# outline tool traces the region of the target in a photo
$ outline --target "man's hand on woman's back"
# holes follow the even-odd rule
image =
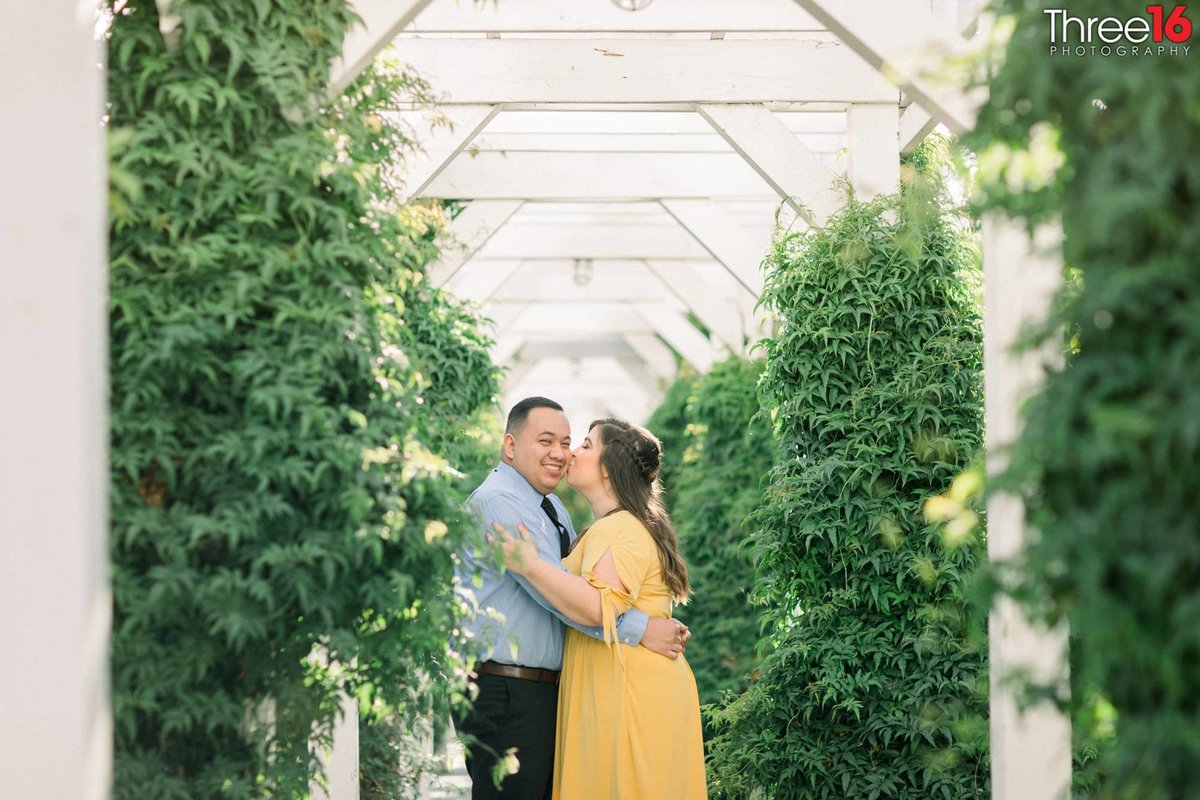
[[[672,618],[651,617],[648,621],[646,629],[641,641],[641,645],[660,655],[673,659],[682,654],[691,636],[689,629],[681,622]]]

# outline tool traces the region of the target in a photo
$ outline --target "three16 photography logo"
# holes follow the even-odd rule
[[[1117,17],[1074,17],[1066,8],[1046,9],[1043,13],[1048,17],[1050,28],[1048,54],[1058,56],[1107,56],[1136,57],[1159,56],[1187,56],[1190,52],[1190,40],[1193,30],[1192,21],[1186,16],[1187,6],[1148,5],[1144,16],[1134,16],[1124,19]]]

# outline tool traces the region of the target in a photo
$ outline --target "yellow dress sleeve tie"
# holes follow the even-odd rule
[[[589,570],[584,576],[587,581],[600,592],[601,612],[601,624],[605,642],[614,652],[618,661],[624,666],[624,657],[621,646],[617,640],[617,617],[632,608],[634,599],[630,594],[614,588],[595,577],[594,570]]]

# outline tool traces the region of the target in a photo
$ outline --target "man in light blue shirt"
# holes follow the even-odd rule
[[[468,506],[480,526],[460,551],[455,575],[461,588],[477,606],[477,614],[464,625],[486,655],[477,668],[478,695],[470,715],[455,720],[457,730],[483,744],[472,754],[468,743],[467,767],[473,782],[472,799],[491,798],[546,800],[550,799],[557,711],[557,684],[562,662],[566,624],[601,640],[602,628],[580,626],[559,613],[523,576],[510,572],[500,573],[488,553],[484,535],[491,523],[498,522],[514,533],[521,522],[532,533],[542,559],[559,564],[576,535],[566,508],[553,491],[565,475],[571,457],[569,424],[560,404],[538,396],[516,403],[509,415],[502,450],[502,461],[468,499]],[[618,640],[625,646],[645,646],[666,657],[676,658],[690,635],[679,621],[649,617],[635,608],[617,619]],[[501,756],[516,747],[520,768],[497,789],[490,776],[497,755]]]

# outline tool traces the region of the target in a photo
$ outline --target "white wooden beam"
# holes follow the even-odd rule
[[[847,111],[847,133],[849,157],[848,177],[859,200],[869,200],[878,195],[898,191],[900,178],[899,125],[898,105],[892,104],[852,104]]]
[[[934,16],[945,20],[965,38],[969,39],[975,35],[982,7],[987,0],[935,0],[932,6]],[[902,155],[910,155],[925,137],[937,127],[939,121],[917,103],[911,103],[902,115],[900,122],[900,142]]]
[[[507,387],[519,385],[539,363],[537,359],[526,359],[521,357],[519,353],[515,353],[506,360],[506,371],[503,377],[503,386]]]
[[[513,335],[508,333],[499,336],[499,332],[504,331],[504,327],[498,326],[498,334],[491,352],[492,358],[494,363],[501,366],[509,366],[513,356],[526,341],[527,336],[523,334]]]
[[[654,385],[658,386],[661,381],[672,380],[675,371],[673,359],[664,371],[662,362],[648,363],[639,352],[632,347],[627,339],[620,337],[602,338],[557,339],[528,342],[522,347],[517,356],[520,360],[535,362],[539,360],[553,358],[608,358],[621,362],[632,360],[638,362],[654,379]]]
[[[459,158],[449,164],[421,195],[436,198],[515,199],[555,201],[639,200],[664,198],[771,198],[776,193],[736,154],[642,153],[485,153],[469,158]]]
[[[669,132],[655,133],[623,132],[619,135],[598,132],[556,133],[536,131],[497,133],[489,129],[475,140],[471,150],[510,152],[526,150],[544,152],[653,152],[672,153],[677,152],[725,154],[730,149],[725,141],[711,129],[696,133]],[[836,155],[844,146],[844,134],[817,132],[796,134],[797,138],[814,153]]]
[[[460,268],[453,279],[446,284],[449,291],[461,298],[480,303],[487,301],[519,271],[525,262],[520,259],[506,259],[484,260],[475,258]]]
[[[712,257],[718,261],[756,298],[761,294],[763,279],[759,268],[770,242],[758,242],[733,222],[711,200],[663,200],[662,205],[672,217],[678,221]]]
[[[695,327],[676,311],[662,304],[640,303],[633,305],[637,312],[650,326],[659,335],[684,358],[701,372],[707,371],[714,361],[714,347]]]
[[[1031,241],[1020,223],[992,215],[984,218],[984,355],[986,435],[989,473],[994,474],[1006,468],[1006,448],[1019,433],[1021,404],[1038,388],[1045,367],[1058,359],[1053,347],[1014,354],[1014,348],[1025,326],[1044,321],[1063,272],[1058,252],[1062,229],[1042,227]],[[995,800],[1057,800],[1068,796],[1071,779],[1071,732],[1069,720],[1047,700],[1022,710],[1009,679],[1014,672],[1024,671],[1036,681],[1068,685],[1066,628],[1050,630],[1031,622],[1011,599],[1001,598],[994,607],[989,620],[991,785]],[[1011,559],[1023,550],[1027,536],[1023,505],[1017,496],[997,492],[988,500],[988,555],[994,560]]]
[[[345,35],[341,55],[331,66],[330,93],[335,96],[341,93],[378,53],[423,10],[430,4],[431,0],[354,0],[353,9],[361,17],[361,22],[351,27]]]
[[[615,100],[602,102],[576,101],[540,101],[504,103],[504,111],[509,112],[542,112],[605,113],[638,112],[663,113],[694,111],[696,103],[682,100],[665,100],[652,102]],[[843,113],[848,102],[870,102],[874,101],[852,99],[836,101],[762,101],[758,103],[777,113]],[[417,111],[422,107],[417,104],[401,100],[398,105],[402,110]],[[721,101],[705,101],[705,103],[734,102],[734,100]],[[892,91],[900,94],[896,88],[892,86]]]
[[[518,2],[437,2],[421,13],[407,31],[414,33],[534,33],[561,32],[578,33],[755,31],[798,32],[818,31],[822,28],[812,17],[797,7],[773,0],[738,0],[735,5],[726,0],[658,0],[636,13],[629,13],[608,2],[583,2],[565,3],[560,0],[522,0]]]
[[[739,298],[719,297],[697,274],[694,268],[684,262],[676,262],[646,259],[647,269],[684,303],[708,329],[734,353],[742,354],[745,350],[744,336]],[[746,304],[753,304],[753,297],[746,291],[745,296]]]
[[[637,355],[626,342],[616,336],[606,338],[552,339],[525,342],[517,355],[521,360],[536,361],[555,358],[605,358],[618,359]]]
[[[476,258],[523,259],[637,259],[645,257],[665,259],[708,259],[708,252],[689,234],[663,216],[663,224],[607,225],[594,224],[582,225],[539,224],[515,219],[494,235],[476,254]]]
[[[413,155],[406,163],[403,184],[406,197],[419,197],[428,184],[475,139],[502,108],[497,105],[459,105],[445,107],[442,112],[448,117],[448,124],[440,124],[432,128],[420,143],[422,151]]]
[[[7,6],[0,35],[0,107],[0,152],[6,153],[5,188],[0,194],[0,451],[0,625],[5,655],[0,660],[0,794],[9,798],[64,798],[96,800],[109,797],[112,735],[108,648],[110,614],[108,521],[107,272],[107,151],[104,126],[104,45],[96,36],[97,6],[88,2],[34,2]]]
[[[807,148],[774,114],[761,104],[712,105],[704,104],[697,107],[699,113],[782,199],[786,201],[811,224],[819,225],[842,204],[844,193],[837,188],[837,176],[827,168],[818,156]],[[899,97],[893,96],[890,100],[894,103]]]
[[[890,0],[886,4],[873,0],[793,0],[802,8],[811,14],[865,61],[890,80],[956,134],[963,134],[973,128],[976,104],[961,88],[948,82],[935,82],[933,76],[950,57],[963,53],[965,42],[946,21],[931,15],[928,0]]]
[[[622,266],[609,266],[606,261],[592,265],[592,275],[589,281],[580,285],[574,278],[574,268],[570,262],[531,262],[522,269],[511,274],[508,280],[494,291],[488,299],[494,302],[518,302],[555,304],[562,303],[627,303],[650,299],[667,300],[672,296],[670,291],[638,261],[633,268]],[[477,259],[461,272],[491,272],[491,262]]]
[[[624,104],[620,109],[588,110],[573,104],[556,104],[542,110],[532,110],[522,107],[514,109],[507,106],[488,128],[487,135],[530,133],[581,135],[589,134],[604,135],[632,133],[666,135],[714,134],[711,125],[696,114],[695,103],[670,104],[670,110],[645,109],[643,104]],[[793,133],[839,135],[845,133],[844,104],[835,112],[802,110],[793,112],[780,112],[780,118]],[[780,111],[765,103],[769,110]],[[583,104],[590,109],[595,104]]]
[[[621,368],[645,391],[647,398],[654,402],[661,397],[664,391],[666,382],[654,374],[643,361],[636,357],[625,357],[616,359]]]
[[[443,286],[456,274],[460,267],[476,253],[516,212],[524,203],[520,200],[472,200],[452,222],[451,229],[457,242],[444,247],[440,259],[429,268],[430,281],[436,286]]]
[[[729,40],[624,38],[404,39],[396,41],[400,55],[452,103],[609,103],[836,102],[887,102],[897,99],[897,90],[858,56],[831,36],[826,39]]]
[[[648,395],[656,396],[662,393],[664,383],[670,377],[655,373],[625,341],[619,338],[594,339],[528,341],[514,356],[514,364],[508,376],[513,386],[521,382],[533,367],[544,360],[565,358],[570,359],[608,359],[616,362]]]
[[[627,333],[621,337],[653,372],[672,381],[677,373],[677,359],[674,353],[655,335],[651,333]]]
[[[530,339],[541,339],[548,335],[562,337],[654,332],[653,328],[635,309],[633,304],[605,302],[548,304],[532,304],[527,302],[505,303],[491,302],[484,307],[484,314],[498,321],[498,329],[514,336],[523,336]],[[670,303],[675,315],[680,314],[677,303]]]
[[[901,154],[908,155],[912,153],[926,136],[936,128],[938,121],[922,108],[916,104],[912,104],[905,110],[900,119],[899,141]]]

